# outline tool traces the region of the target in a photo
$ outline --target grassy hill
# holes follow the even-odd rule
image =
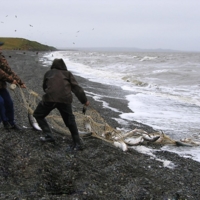
[[[56,50],[56,48],[51,46],[44,45],[35,41],[31,41],[23,38],[14,38],[0,37],[0,41],[5,43],[4,44],[2,47],[2,49],[7,50],[32,50],[41,51]]]

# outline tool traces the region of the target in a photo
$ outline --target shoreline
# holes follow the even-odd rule
[[[128,101],[124,97],[130,93],[126,91],[123,91],[120,87],[108,85],[106,85],[99,83],[90,81],[84,78],[79,76],[75,76],[78,82],[84,89],[91,103],[90,107],[92,107],[99,112],[104,119],[114,127],[124,128],[132,130],[133,129],[138,128],[138,127],[143,129],[148,132],[152,132],[155,131],[153,128],[147,125],[140,123],[136,121],[132,121],[132,125],[130,124],[127,125],[118,123],[117,121],[112,118],[116,118],[121,119],[119,115],[123,113],[130,113],[134,112],[132,110],[128,108]],[[108,104],[107,106],[103,105],[104,101]],[[95,98],[97,95],[99,99],[95,100]],[[123,119],[124,121],[128,121],[129,124],[131,122],[130,121]],[[118,112],[115,111],[115,108],[117,108]],[[76,100],[75,97],[74,100]],[[113,108],[114,110],[111,109]]]
[[[26,198],[39,199],[43,198],[70,199],[123,199],[177,199],[181,200],[186,199],[195,200],[200,198],[200,185],[199,181],[200,177],[200,163],[187,158],[180,157],[176,154],[165,151],[159,151],[155,153],[157,157],[164,160],[170,160],[175,164],[175,168],[171,169],[163,167],[163,163],[148,155],[141,154],[131,148],[127,153],[103,141],[93,137],[83,139],[86,147],[83,152],[69,153],[65,152],[67,146],[71,141],[71,137],[65,136],[55,133],[56,144],[41,144],[39,138],[43,133],[31,130],[27,117],[27,113],[23,105],[22,100],[18,99],[16,94],[10,92],[14,101],[16,122],[22,126],[29,127],[22,132],[16,132],[8,133],[0,126],[1,135],[0,136],[0,155],[1,161],[0,168],[1,178],[0,197],[5,198],[7,195],[10,198],[18,197],[19,199]],[[16,53],[19,51],[3,51],[2,54],[6,57],[8,62],[12,69],[16,72],[29,88],[41,95],[43,92],[41,87],[43,76],[47,69],[41,65],[39,58],[44,53],[26,52]],[[107,90],[113,95],[118,93],[118,88],[97,83],[91,82],[81,77],[76,76],[78,83],[83,87],[85,91],[93,92],[100,95]],[[106,122],[114,127],[120,127],[120,124],[112,118],[118,118],[118,114],[110,109],[103,107],[102,102],[96,101],[92,97],[88,97],[92,107],[95,108],[106,121]],[[127,107],[127,101],[123,98],[106,98],[110,105],[114,104],[125,113],[130,111]],[[134,121],[131,128],[138,126],[147,131],[153,129],[150,127]],[[82,109],[82,106],[74,96],[73,108],[76,110]]]

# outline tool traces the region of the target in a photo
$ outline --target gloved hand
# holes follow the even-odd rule
[[[83,114],[85,115],[87,109],[87,105],[88,107],[90,103],[89,102],[88,100],[84,105],[82,111]]]
[[[84,104],[82,111],[83,114],[85,115],[87,108],[86,104],[85,106]]]

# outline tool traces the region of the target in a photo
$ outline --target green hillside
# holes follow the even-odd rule
[[[7,50],[31,50],[42,51],[55,50],[57,49],[51,46],[44,45],[35,41],[31,41],[23,38],[14,38],[0,37],[0,41],[5,43],[4,44],[2,47],[2,49]]]

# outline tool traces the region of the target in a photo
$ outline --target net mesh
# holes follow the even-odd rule
[[[114,132],[120,134],[120,131],[119,131],[115,129],[107,123],[106,122],[97,111],[89,106],[88,105],[87,111],[85,116],[81,111],[79,112],[74,112],[75,117],[77,126],[80,133],[92,133],[92,137],[93,136],[100,138],[109,142],[108,137],[106,140],[104,133],[109,132]],[[39,94],[27,88],[25,90],[20,88],[19,89],[21,98],[22,98],[24,106],[28,113],[32,115],[37,105],[42,98]],[[55,108],[51,113],[51,114],[46,117],[46,119],[51,127],[52,127],[54,131],[64,134],[71,135],[69,131],[66,127],[64,123],[62,118],[59,113]]]
[[[131,145],[135,145],[143,143],[145,140],[161,144],[177,144],[177,142],[166,135],[162,132],[156,131],[158,132],[148,133],[141,129],[135,129],[128,132],[125,132],[121,130],[117,130],[107,123],[96,110],[89,106],[87,110],[86,115],[81,112],[74,112],[75,117],[80,136],[88,136],[88,134],[94,137],[96,137],[105,141],[111,143],[125,151],[127,149],[126,144]],[[23,90],[18,86],[21,98],[24,106],[29,114],[32,115],[38,103],[42,99],[39,94],[27,88]],[[54,109],[46,118],[46,119],[53,130],[59,133],[67,135],[71,135],[68,128],[66,128],[62,118],[59,113],[57,109]],[[183,143],[178,142],[178,145],[182,145],[185,143],[189,143],[193,145],[200,145],[199,139],[195,141],[191,140],[188,141],[184,140]],[[16,93],[16,90],[12,90]]]

